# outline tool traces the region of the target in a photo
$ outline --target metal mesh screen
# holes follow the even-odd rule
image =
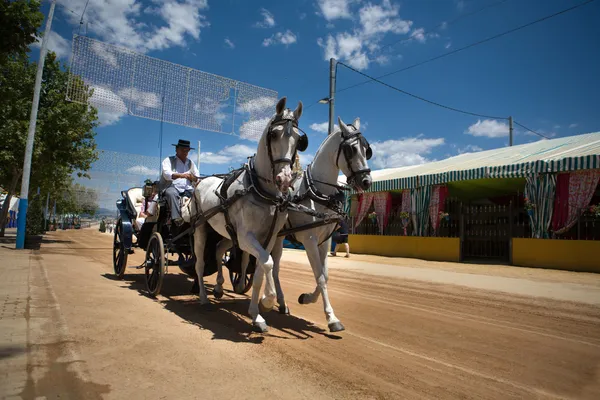
[[[76,178],[75,181],[86,188],[95,190],[97,194],[97,202],[103,214],[111,212],[116,212],[116,201],[121,198],[121,190],[126,190],[133,187],[143,187],[145,179],[158,180],[159,176],[160,161],[159,157],[148,156],[111,151],[101,150],[99,154],[99,159],[93,163],[89,173],[92,179],[84,178]]]
[[[278,99],[276,91],[234,80],[154,58],[84,36],[73,35],[72,54],[67,94],[67,100],[92,105],[104,111],[131,115],[216,132],[235,135],[256,141],[261,136],[267,121],[275,112],[274,108]],[[89,95],[89,89],[93,89],[93,95]]]

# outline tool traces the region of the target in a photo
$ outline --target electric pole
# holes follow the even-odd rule
[[[28,206],[28,197],[32,155],[37,118],[43,69],[46,55],[48,42],[51,30],[52,21],[55,8],[56,0],[52,0],[42,40],[35,81],[33,100],[31,110],[30,119],[23,166],[23,170],[20,199],[19,203],[17,229],[16,249],[23,249],[25,240],[26,222]]]

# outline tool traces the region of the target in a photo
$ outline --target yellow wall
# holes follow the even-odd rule
[[[535,239],[513,238],[513,253],[512,263],[517,266],[550,268],[584,272],[600,272],[600,241]]]
[[[460,250],[460,245],[459,238],[424,237],[402,236],[357,235],[349,234],[349,243],[351,253],[399,257],[417,258],[426,260],[459,262]]]

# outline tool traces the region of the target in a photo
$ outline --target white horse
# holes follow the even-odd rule
[[[333,209],[343,207],[343,205],[332,206],[339,192],[338,185],[338,178],[340,169],[346,177],[347,184],[358,190],[366,190],[371,186],[372,180],[367,160],[371,159],[372,151],[368,143],[360,131],[360,119],[356,118],[352,124],[347,126],[338,116],[339,129],[329,135],[320,146],[311,164],[306,168],[303,181],[293,189],[294,201],[320,213],[333,214]],[[331,244],[331,236],[336,227],[335,222],[295,232],[296,239],[304,245],[317,285],[313,293],[302,293],[298,300],[300,304],[315,303],[322,294],[325,314],[330,332],[337,332],[346,329],[335,315],[329,299],[327,290],[328,274],[327,257]],[[280,313],[288,314],[289,310],[285,302],[279,279],[279,270],[283,247],[283,237],[279,237],[273,248],[272,255],[274,263],[273,270]],[[318,222],[319,218],[311,216],[303,212],[290,212],[286,228],[297,228]]]
[[[276,114],[267,124],[259,142],[255,155],[235,179],[223,179],[216,177],[209,177],[202,180],[194,190],[194,196],[189,207],[191,215],[202,213],[209,218],[205,223],[198,226],[194,233],[194,252],[196,256],[196,272],[198,277],[200,303],[204,305],[209,303],[203,279],[205,263],[203,255],[209,234],[207,224],[224,238],[218,245],[217,254],[223,254],[230,244],[237,242],[240,249],[254,256],[257,261],[253,282],[252,295],[249,310],[254,330],[265,333],[268,329],[267,324],[259,312],[259,294],[264,276],[266,276],[265,294],[261,299],[261,304],[266,311],[272,309],[275,303],[276,293],[273,276],[273,260],[270,253],[277,238],[276,235],[282,228],[287,219],[286,201],[289,195],[288,191],[294,179],[291,167],[297,151],[304,151],[308,144],[308,137],[299,134],[298,121],[302,114],[302,103],[293,111],[285,108],[287,98],[283,97],[276,106]],[[214,295],[218,298],[222,297],[224,280],[220,258],[218,264],[217,284],[214,289]],[[211,211],[233,197],[239,197],[234,202],[225,206],[225,211],[221,210],[212,216]]]

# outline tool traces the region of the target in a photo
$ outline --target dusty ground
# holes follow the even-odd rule
[[[228,293],[209,310],[203,310],[188,293],[191,283],[172,266],[157,301],[144,296],[143,271],[131,268],[123,281],[113,279],[111,254],[112,236],[91,230],[56,232],[48,236],[56,242],[45,244],[32,261],[32,279],[46,289],[31,302],[43,302],[53,313],[54,324],[37,327],[36,335],[44,338],[44,332],[60,339],[44,350],[46,367],[36,372],[35,360],[31,360],[29,383],[21,397],[112,399],[273,398],[292,399],[345,398],[378,399],[470,398],[477,399],[544,398],[600,399],[600,279],[599,275],[528,269],[426,262],[415,260],[362,256],[330,258],[330,296],[336,313],[348,330],[332,336],[327,330],[321,302],[303,307],[296,302],[299,295],[314,288],[314,280],[304,252],[285,251],[281,279],[292,316],[282,316],[273,311],[265,316],[272,330],[265,335],[251,333],[247,311],[249,298]],[[142,253],[139,249],[130,257],[129,266],[142,263]],[[226,289],[232,288],[226,277]]]

